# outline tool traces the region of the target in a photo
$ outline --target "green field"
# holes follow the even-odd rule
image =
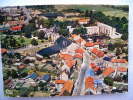
[[[91,10],[100,11],[104,13],[105,15],[110,16],[121,17],[126,16],[124,17],[128,18],[128,12],[126,11],[121,10],[117,8],[112,8],[111,6],[99,5],[56,5],[55,8],[59,10],[68,9],[76,9],[74,8],[79,9],[82,11],[88,10],[91,11]],[[114,6],[117,7],[129,7],[127,6]]]
[[[115,10],[113,11],[103,11],[104,14],[108,16],[123,17],[124,15],[128,20],[128,13],[121,10]]]

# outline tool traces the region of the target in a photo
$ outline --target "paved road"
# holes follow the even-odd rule
[[[29,22],[32,18],[30,15],[30,13],[26,7],[24,6],[20,7],[24,10],[23,11],[26,15],[27,19],[25,20],[25,24],[28,24]]]
[[[83,58],[83,62],[81,66],[81,67],[77,81],[76,81],[74,90],[72,95],[75,96],[82,94],[81,93],[82,88],[83,90],[84,79],[86,71],[89,65],[88,59],[89,61],[89,57],[88,53],[84,53]]]

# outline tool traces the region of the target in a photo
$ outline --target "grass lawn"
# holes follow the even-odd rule
[[[31,44],[32,39],[31,38],[21,37],[15,37],[17,41],[21,42],[21,38],[23,38],[24,42],[23,44],[27,45]],[[39,40],[41,39],[37,39],[39,45],[41,42],[42,44],[42,40]],[[46,40],[43,40],[45,43]]]

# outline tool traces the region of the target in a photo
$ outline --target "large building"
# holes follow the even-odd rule
[[[99,22],[98,21],[96,26],[94,26],[84,27],[87,29],[87,33],[90,35],[105,35],[110,37],[111,38],[121,38],[122,35],[120,33],[116,32],[116,28],[110,26],[106,24]],[[78,21],[80,25],[87,24],[89,21],[89,19],[81,19]],[[71,26],[67,26],[67,30],[68,29],[71,34],[75,28],[74,28]]]
[[[103,23],[97,22],[97,26],[86,27],[87,31],[88,34],[91,35],[97,34],[98,35],[103,34],[112,38],[120,38],[122,35],[121,34],[116,32],[116,28],[115,28]]]
[[[97,26],[89,26],[91,27],[86,27],[87,31],[87,33],[90,35],[97,34],[101,33],[99,31],[99,27]]]
[[[109,36],[111,36],[116,33],[116,28],[114,28],[106,24],[98,22],[97,25],[99,28],[99,32],[105,34]]]

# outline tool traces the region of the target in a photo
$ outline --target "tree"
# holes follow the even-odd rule
[[[40,25],[43,25],[43,27],[49,28],[54,25],[54,19],[41,19],[39,22]]]
[[[124,23],[122,29],[123,27],[123,33],[129,34],[128,33],[128,23],[125,24]]]
[[[86,28],[80,27],[77,28],[73,30],[73,34],[75,34],[80,35],[78,34],[83,35],[87,34],[87,32]]]
[[[1,44],[2,47],[5,48],[9,49],[13,48],[17,48],[21,46],[20,42],[13,36],[4,36],[6,37],[2,37]]]
[[[122,17],[121,19],[121,23],[126,24],[128,23],[128,21],[126,17]]]
[[[17,59],[21,59],[21,54],[19,53],[15,53],[14,55]]]
[[[22,46],[25,46],[25,39],[22,37],[19,38],[19,39]]]
[[[61,22],[57,21],[59,22],[56,22],[56,26],[57,24],[60,28],[61,29],[66,29],[69,24],[69,22],[67,21]]]
[[[39,25],[42,25],[43,27],[47,27],[48,29],[49,25],[49,20],[45,19],[43,19],[43,18],[39,20]]]
[[[22,78],[26,77],[28,74],[27,72],[23,72],[22,75],[21,73],[19,77]]]
[[[38,38],[40,39],[44,39],[46,33],[42,31],[41,31],[37,33]]]
[[[128,40],[128,33],[127,35],[126,33],[122,35],[121,39],[126,40]]]
[[[85,12],[85,17],[89,17],[89,11],[87,9]]]
[[[24,36],[28,38],[31,38],[32,34],[30,33],[24,33]]]
[[[113,80],[118,82],[122,82],[122,75],[119,75],[115,76]]]
[[[30,38],[31,38],[32,32],[35,31],[36,27],[35,29],[35,24],[33,23],[29,23],[28,25],[24,26],[23,30],[24,32],[25,37]]]
[[[114,51],[115,48],[113,44],[111,43],[109,43],[108,46],[108,50],[113,51]]]
[[[109,26],[110,25],[114,27],[118,27],[118,29],[120,25],[121,26],[120,18],[118,17],[113,17],[115,16],[111,17],[110,22]]]
[[[31,42],[31,44],[35,46],[38,45],[38,41],[36,39],[32,39]]]
[[[89,24],[92,25],[94,25],[96,21],[99,21],[109,25],[116,28],[117,32],[124,34],[124,33],[128,33],[128,21],[126,17],[121,17],[123,18],[117,17],[113,17],[115,16],[111,17],[107,16],[103,13],[101,12],[96,12],[90,11],[89,15],[90,19],[90,20]],[[128,38],[124,35],[123,38],[126,39]],[[87,14],[87,11],[86,12]]]
[[[59,34],[65,36],[63,37],[68,37],[69,35],[69,30],[67,29],[60,29],[59,32]]]
[[[47,82],[44,82],[40,81],[38,86],[42,89],[40,90],[44,90],[47,91]]]
[[[37,36],[38,32],[39,31],[36,31],[32,32],[32,34],[33,36]]]
[[[94,17],[93,16],[93,11],[92,10],[88,13],[90,18]]]
[[[97,69],[99,70],[96,72],[96,75],[98,75],[102,74],[102,70],[101,69]]]
[[[17,71],[13,69],[11,72],[12,79],[13,78],[18,78],[18,76]]]
[[[90,19],[90,24],[95,24],[96,20],[101,21],[104,23],[108,20],[109,21],[107,18],[109,17],[107,17],[101,12],[95,12],[95,13],[92,11],[91,10],[89,15],[91,20]]]
[[[122,52],[121,48],[117,48],[116,51],[116,56],[120,55]]]
[[[96,20],[97,19],[94,18],[90,19],[89,24],[90,26],[93,25],[91,26],[95,25],[96,21]]]
[[[113,86],[113,79],[109,77],[105,77],[104,79],[104,83],[110,86]]]
[[[3,77],[4,80],[6,80],[10,77],[8,76],[11,76],[11,71],[9,70],[4,70]]]
[[[24,26],[24,32],[26,33],[30,33],[35,30],[35,24],[33,23],[29,23],[28,25]]]
[[[1,24],[5,21],[5,17],[1,15],[0,16],[0,22]],[[0,13],[1,13],[1,12],[0,11]]]
[[[128,73],[127,75],[123,75],[122,79],[126,82],[128,82]]]
[[[28,97],[29,93],[31,92],[30,87],[22,87],[20,90],[20,96],[23,97]]]
[[[122,30],[120,30],[122,34],[121,39],[126,40],[128,40],[128,24],[123,24],[121,28],[120,29]]]

